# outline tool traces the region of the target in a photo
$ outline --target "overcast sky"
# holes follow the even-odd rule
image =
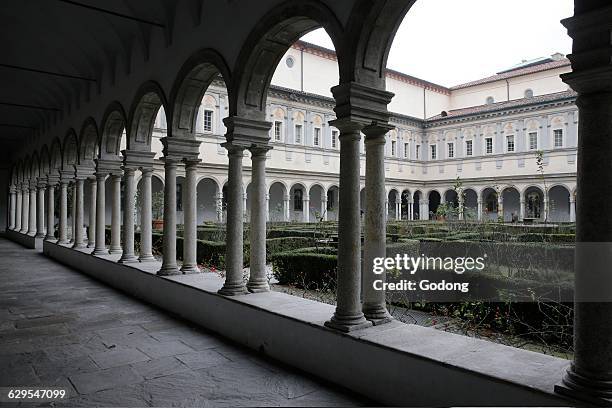
[[[573,15],[573,0],[418,0],[409,12],[398,30],[389,56],[388,67],[445,86],[456,85],[485,77],[526,60],[550,55],[556,52],[567,54],[571,52],[571,40],[559,20]],[[302,39],[329,48],[334,47],[324,30],[320,29],[306,35]]]

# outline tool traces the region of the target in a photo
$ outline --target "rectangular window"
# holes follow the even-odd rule
[[[206,132],[212,132],[212,121],[213,111],[209,110],[205,110],[204,113],[203,130]]]
[[[508,152],[514,152],[515,150],[515,148],[514,135],[508,135],[506,138],[507,153]]]
[[[274,140],[277,141],[281,141],[282,139],[282,122],[280,121],[275,121],[274,124]]]
[[[394,139],[392,142],[391,140],[391,156],[394,157],[396,156],[396,153],[397,143]]]
[[[430,146],[431,150],[431,160],[436,160],[437,156],[437,147],[436,145],[432,145]]]
[[[420,145],[416,145],[415,147],[416,151],[415,149],[416,160],[419,160],[420,156]]]
[[[448,158],[454,158],[454,143],[449,143],[448,142],[447,147]]]
[[[485,149],[486,154],[492,154],[493,152],[493,139],[489,137],[485,139]]]
[[[466,140],[466,156],[473,156],[473,141],[471,140]]]
[[[303,126],[301,125],[295,125],[295,143],[298,144],[302,144],[303,134]]]
[[[409,143],[404,143],[404,158],[409,158]]]
[[[320,140],[321,132],[321,128],[314,128],[313,143],[314,146],[320,146]]]
[[[561,129],[556,129],[553,131],[554,139],[554,147],[559,148],[563,147],[563,130]]]
[[[334,130],[332,130],[331,135],[331,147],[335,149],[336,147],[337,149],[338,139],[338,131]]]
[[[531,150],[535,150],[538,148],[537,133],[538,132],[530,132],[528,135],[529,145],[529,149]]]

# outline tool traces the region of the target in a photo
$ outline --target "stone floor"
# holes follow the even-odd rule
[[[351,406],[371,404],[368,400],[263,357],[150,306],[139,302],[54,261],[33,250],[27,250],[0,237],[0,387],[17,386],[66,387],[71,397],[68,401],[58,402],[55,406]]]

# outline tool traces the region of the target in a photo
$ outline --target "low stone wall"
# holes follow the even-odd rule
[[[6,230],[6,237],[11,240],[20,244],[27,248],[32,249],[42,250],[43,246],[43,238],[37,238],[33,236],[10,230]]]
[[[278,360],[367,396],[383,404],[409,406],[514,405],[553,406],[568,405],[568,401],[553,392],[554,384],[559,382],[569,363],[565,360],[532,352],[396,321],[346,334],[326,328],[323,324],[334,312],[333,306],[276,292],[252,294],[234,297],[224,297],[216,293],[223,283],[215,273],[161,277],[154,275],[160,265],[156,262],[124,265],[116,263],[119,255],[93,256],[84,250],[76,250],[49,242],[44,242],[44,254],[127,293],[172,312],[230,339]]]

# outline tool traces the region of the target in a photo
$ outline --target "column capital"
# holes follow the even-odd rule
[[[268,152],[269,151],[273,149],[273,147],[272,146],[264,145],[254,145],[249,148],[249,150],[251,153],[253,159],[257,158],[261,158],[265,159]]]
[[[15,194],[17,191],[16,185],[15,184],[11,184],[9,187],[9,193],[11,194]]]
[[[154,170],[152,167],[144,167],[140,169],[141,172],[143,177],[152,177]]]
[[[110,174],[114,172],[120,172],[122,163],[121,160],[117,159],[112,160],[106,159],[95,159],[96,165],[96,173]]]
[[[388,123],[373,123],[373,124],[366,126],[361,130],[365,136],[365,144],[386,144],[385,138],[386,134],[393,129],[395,129],[395,126]]]
[[[228,143],[250,146],[255,145],[261,145],[266,146],[271,138],[269,133],[272,126],[271,122],[235,116],[224,118],[223,122],[227,128],[226,139]]]
[[[185,159],[184,162],[186,169],[197,169],[197,167],[201,162],[202,161],[198,158],[192,158],[190,159]]]
[[[221,144],[221,146],[227,149],[228,153],[228,155],[238,155],[243,156],[244,152],[244,150],[248,148],[249,147],[247,144],[243,144],[235,142],[226,142]]]
[[[200,146],[201,142],[198,140],[190,138],[169,137],[165,137],[161,139],[163,147],[163,153],[164,157],[171,158],[180,161],[184,159],[198,159],[200,151]]]
[[[124,168],[128,167],[137,169],[142,168],[152,167],[155,155],[154,152],[147,151],[127,150],[123,150],[122,153],[124,158],[122,167]]]
[[[351,122],[360,123],[364,126],[380,123],[388,123],[390,118],[390,114],[387,107],[394,95],[394,93],[360,84],[356,82],[349,82],[334,86],[331,90],[337,105],[334,109],[337,119],[349,119]],[[336,126],[333,121],[329,123]]]

